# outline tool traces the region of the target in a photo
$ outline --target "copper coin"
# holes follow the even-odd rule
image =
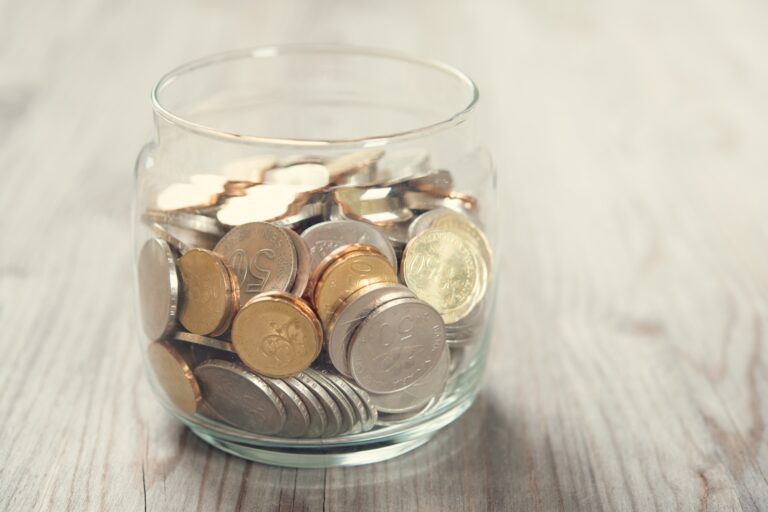
[[[222,255],[237,277],[240,289],[240,304],[243,305],[259,293],[270,291],[286,291],[291,289],[297,272],[298,258],[290,236],[281,228],[264,222],[254,222],[235,227],[220,240],[214,250]]]
[[[137,274],[142,323],[146,336],[151,340],[156,340],[162,338],[174,328],[178,314],[179,300],[179,280],[176,264],[176,259],[168,244],[164,241],[159,239],[151,239],[146,242],[139,253]]]
[[[191,415],[198,411],[202,400],[201,389],[191,369],[179,352],[167,342],[161,341],[152,343],[148,348],[148,359],[156,379],[174,406],[184,413]]]
[[[246,365],[260,374],[272,377],[284,377],[296,374],[308,368],[320,353],[323,338],[322,327],[310,307],[300,299],[284,293],[272,292],[256,296],[243,307],[235,318],[232,328],[232,339],[235,350]]]
[[[238,290],[230,271],[220,256],[206,249],[192,249],[178,260],[182,278],[183,299],[180,317],[181,323],[187,330],[196,334],[217,336],[226,331],[236,311]]]

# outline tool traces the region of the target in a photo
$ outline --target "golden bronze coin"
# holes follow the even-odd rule
[[[322,327],[312,309],[302,300],[284,292],[267,292],[254,297],[241,309],[235,318],[232,327],[232,342],[235,350],[245,364],[259,374],[271,377],[285,377],[297,374],[309,367],[319,354],[322,347],[323,335]]]
[[[190,367],[178,351],[167,342],[159,341],[151,344],[148,348],[148,358],[157,381],[163,389],[174,406],[186,414],[193,415],[201,405],[202,399],[200,387]]]
[[[184,254],[178,261],[182,277],[182,305],[180,319],[181,324],[189,331],[196,334],[218,336],[227,330],[236,310],[238,302],[238,282],[219,255],[204,249],[193,249]]]
[[[397,283],[398,279],[395,271],[388,259],[372,246],[362,245],[353,245],[338,253],[334,251],[327,259],[332,258],[323,269],[317,280],[313,292],[313,302],[320,318],[323,323],[327,322],[335,306],[351,294],[363,287],[371,284],[383,282]]]
[[[404,282],[420,299],[428,303],[438,311],[446,324],[455,323],[468,315],[485,294],[488,277],[488,271],[479,249],[472,239],[453,232],[434,229],[428,229],[410,240],[404,251],[401,267],[401,274]]]
[[[479,250],[489,271],[492,269],[493,263],[492,252],[489,241],[481,229],[464,215],[446,209],[445,213],[437,216],[431,223],[431,228],[449,231],[466,237],[473,241]]]

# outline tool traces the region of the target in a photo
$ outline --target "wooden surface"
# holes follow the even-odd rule
[[[768,510],[766,418],[768,411],[768,63],[768,7],[761,1],[608,2],[502,1],[471,2],[290,2],[201,1],[0,1],[0,510],[421,510]],[[161,73],[182,61],[221,50],[271,42],[341,42],[397,48],[449,61],[474,75],[482,90],[482,129],[501,170],[504,264],[499,319],[482,397],[469,413],[424,448],[391,462],[363,468],[301,471],[250,464],[211,449],[165,416],[152,399],[139,364],[139,347],[132,338],[128,215],[135,155],[152,130],[148,90]]]

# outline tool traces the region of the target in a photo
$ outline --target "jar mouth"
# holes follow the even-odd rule
[[[161,77],[152,90],[151,99],[154,112],[169,123],[202,135],[231,142],[288,146],[346,146],[373,147],[385,145],[393,141],[420,137],[461,124],[475,107],[479,99],[479,89],[469,76],[456,68],[435,60],[418,58],[404,53],[388,50],[345,45],[316,45],[294,44],[257,47],[214,54],[183,64]],[[225,129],[195,121],[168,104],[162,95],[168,86],[198,70],[229,62],[259,59],[279,59],[286,56],[323,57],[363,57],[374,61],[406,64],[441,73],[461,86],[467,98],[461,105],[434,121],[406,129],[358,137],[328,138],[307,138],[275,137],[264,134],[248,133]]]

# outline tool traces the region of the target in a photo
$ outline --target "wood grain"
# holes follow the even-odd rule
[[[471,510],[768,510],[767,382],[768,282],[768,58],[768,6],[758,1],[605,2],[502,1],[468,2],[243,2],[239,1],[23,2],[0,1],[0,438],[0,510]],[[132,339],[128,216],[134,155],[152,133],[148,90],[162,72],[183,61],[220,50],[269,43],[304,41],[341,42],[396,48],[449,61],[473,74],[481,86],[484,108],[479,124],[499,164],[503,205],[501,309],[484,390],[478,403],[460,420],[420,450],[390,462],[362,468],[300,471],[250,464],[211,449],[161,413],[143,379],[137,344]]]

